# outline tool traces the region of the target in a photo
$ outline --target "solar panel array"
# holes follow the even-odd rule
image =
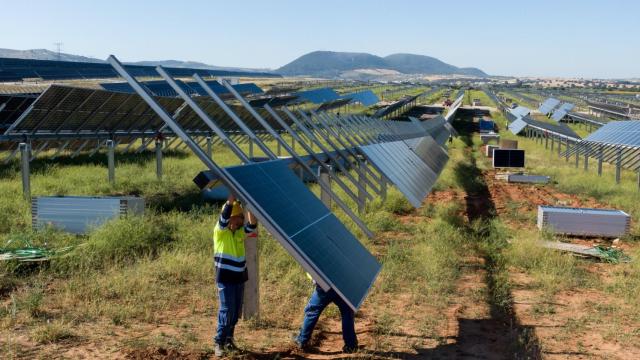
[[[263,141],[277,139],[296,160],[304,163],[299,169],[329,161],[341,176],[334,176],[335,183],[342,184],[342,178],[355,180],[349,173],[354,172],[361,176],[354,184],[363,188],[366,200],[381,191],[382,179],[390,180],[416,206],[420,206],[448,160],[444,144],[454,130],[443,116],[427,124],[397,121],[385,121],[364,116],[337,117],[326,113],[300,113],[302,121],[286,109],[271,110],[271,106],[283,106],[295,99],[323,104],[325,110],[341,102],[346,105],[352,98],[340,98],[336,92],[328,88],[299,92],[291,96],[257,99],[252,108],[238,93],[253,92],[252,84],[243,84],[247,89],[209,82],[214,94],[209,94],[197,83],[172,80],[170,75],[161,74],[168,83],[154,81],[141,84],[131,78],[127,71],[136,76],[159,76],[157,72],[133,66],[118,67],[113,61],[114,70],[109,71],[88,65],[84,68],[60,65],[57,72],[51,71],[50,78],[79,77],[112,77],[119,72],[128,82],[103,84],[112,91],[52,85],[37,97],[15,97],[0,103],[0,117],[6,125],[0,140],[35,142],[41,150],[56,143],[62,149],[68,146],[82,150],[85,145],[84,139],[111,139],[117,142],[144,138],[153,139],[158,133],[181,140],[198,155],[208,167],[256,213],[265,226],[317,281],[324,289],[333,288],[354,310],[359,307],[380,270],[380,265],[336,217],[315,196],[291,170],[292,160],[279,160]],[[219,141],[233,150],[236,142],[249,139],[263,150],[268,159],[264,162],[252,163],[256,158],[244,157],[244,165],[221,168],[205,153],[196,138],[215,134]],[[278,135],[288,131],[309,154],[302,160]],[[378,100],[370,90],[353,93],[364,104]],[[240,105],[228,105],[216,96],[216,85],[220,93],[230,93]],[[313,153],[313,145],[320,147],[325,141],[327,148],[320,155]],[[310,130],[303,140],[295,133],[308,126]],[[406,105],[416,97],[404,99]],[[234,152],[242,159],[244,155]]]
[[[76,62],[43,60],[33,60],[9,58],[0,58],[0,82],[15,81],[20,81],[25,79],[38,78],[46,80],[83,79],[110,78],[118,77],[117,74],[109,64],[103,63]],[[216,77],[220,76],[231,77],[280,77],[280,75],[262,72],[253,72],[184,68],[167,68],[167,71],[174,76],[181,77],[189,77],[196,73],[204,77]],[[126,65],[127,70],[136,76],[147,77],[157,77],[158,75],[153,66],[131,65]]]
[[[584,141],[594,142],[611,145],[617,145],[633,147],[640,147],[640,121],[613,121],[615,122],[610,122],[604,125],[599,129],[589,135]]]
[[[164,126],[163,122],[137,94],[124,93],[101,90],[52,85],[33,102],[29,111],[22,113],[20,119],[12,124],[4,135],[19,139],[26,135],[33,137],[54,139],[73,135],[87,138],[92,137],[139,137],[143,135],[153,136]],[[157,99],[171,114],[176,113],[178,122],[191,133],[211,134],[212,130],[205,125],[189,107],[181,108],[184,102],[178,98],[158,97]],[[213,118],[217,120],[220,127],[231,133],[240,133],[241,129],[223,110],[220,106],[210,99],[196,96],[195,101]],[[261,129],[260,124],[245,110],[238,106],[230,106],[251,128]],[[283,130],[274,120],[270,124],[279,131]],[[264,110],[258,110],[264,114]]]

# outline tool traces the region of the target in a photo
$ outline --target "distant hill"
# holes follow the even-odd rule
[[[316,51],[304,55],[276,70],[276,72],[285,75],[305,75],[329,77],[337,77],[343,72],[362,69],[378,69],[393,70],[405,74],[448,75],[452,74],[484,77],[489,76],[481,70],[476,68],[460,68],[443,62],[435,58],[427,56],[410,54],[395,54],[385,57],[381,57],[366,53],[333,52],[327,51]]]
[[[104,61],[99,59],[77,55],[63,53],[59,53],[45,49],[16,50],[0,48],[0,57],[25,59],[36,60],[55,60],[77,62],[104,63]]]
[[[77,62],[106,63],[100,59],[64,53],[59,53],[44,49],[17,50],[0,48],[0,57],[39,60],[55,60]],[[154,66],[161,65],[167,67],[218,70],[241,71],[264,72],[269,72],[269,69],[254,69],[230,67],[221,67],[193,61],[169,60],[159,60],[157,61],[150,61],[128,62],[126,64]]]

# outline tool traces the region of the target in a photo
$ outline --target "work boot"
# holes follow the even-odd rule
[[[225,355],[226,351],[225,347],[220,344],[216,343],[215,342],[214,351],[214,355],[217,357],[222,357]]]
[[[355,353],[358,351],[358,347],[357,345],[352,347],[350,346],[344,345],[342,351],[344,352],[342,353],[350,354]]]
[[[228,339],[224,346],[226,351],[232,352],[236,352],[241,350],[236,346],[236,345],[233,340],[234,339]]]
[[[297,336],[293,336],[291,340],[292,340],[293,346],[297,351],[306,352],[310,349],[308,343],[301,343]]]

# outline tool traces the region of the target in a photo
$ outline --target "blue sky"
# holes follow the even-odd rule
[[[393,1],[303,0],[187,1],[123,1],[24,0],[4,2],[0,24],[0,47],[18,49],[42,48],[55,49],[54,42],[63,42],[63,52],[103,58],[112,53],[125,61],[173,59],[198,61],[221,66],[276,68],[305,53],[316,50],[367,52],[383,56],[398,52],[430,55],[457,66],[474,66],[494,75],[600,77],[640,77],[640,1],[555,0],[521,1],[417,1],[399,0]]]

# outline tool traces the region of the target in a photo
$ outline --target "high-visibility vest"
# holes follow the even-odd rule
[[[216,223],[213,236],[214,244],[214,259],[216,271],[216,279],[218,282],[235,283],[241,283],[246,281],[247,277],[245,253],[245,249],[244,242],[247,235],[243,226],[233,232],[227,228],[223,229]]]

